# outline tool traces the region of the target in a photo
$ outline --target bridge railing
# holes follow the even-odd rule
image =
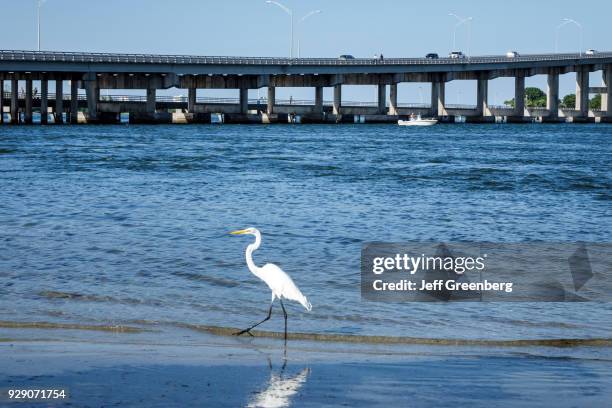
[[[382,60],[375,58],[357,58],[351,59],[329,58],[298,58],[264,57],[203,56],[175,55],[129,54],[93,53],[11,50],[10,50],[0,50],[0,61],[60,62],[91,63],[161,64],[200,65],[297,65],[312,66],[321,65],[348,66],[355,65],[366,66],[381,65],[420,65],[515,62],[554,61],[612,58],[612,52],[600,52],[589,55],[582,53],[528,54],[512,57],[501,55],[467,56],[463,58],[452,58],[444,57],[436,59],[418,58],[387,58]]]
[[[472,110],[476,109],[476,105],[466,104],[446,104],[443,106],[447,109],[457,109],[468,110]]]
[[[143,103],[147,101],[147,97],[143,95],[112,94],[114,95],[100,95],[99,103],[110,102]],[[196,102],[202,104],[240,104],[239,98],[225,97],[197,97]],[[296,99],[291,98],[287,99],[275,99],[275,105],[314,106],[316,101],[307,99]],[[163,103],[188,103],[188,97],[183,95],[174,96],[170,95],[156,95],[156,102]],[[377,102],[363,101],[345,101],[341,104],[347,106],[372,107],[377,106]],[[263,97],[259,98],[250,98],[248,102],[252,105],[267,105],[267,98]],[[87,98],[85,93],[78,93],[78,100],[85,101]],[[18,94],[18,99],[25,99],[26,93],[21,90]],[[11,99],[11,92],[4,91],[4,99]],[[33,99],[36,100],[40,99],[40,93],[33,91]],[[67,101],[71,100],[71,94],[63,94],[63,100]],[[48,93],[48,100],[55,100],[55,93]],[[333,105],[333,101],[325,100],[322,105],[329,106]]]
[[[415,108],[428,109],[432,106],[431,105],[427,103],[419,103],[403,102],[399,102],[396,107],[403,108]]]
[[[144,95],[101,95],[98,102],[123,103],[145,103],[147,99]],[[226,104],[228,105],[241,103],[239,98],[223,97],[197,97],[196,102],[200,104]],[[314,106],[316,101],[308,99],[275,99],[275,105],[290,106]],[[158,95],[156,98],[156,103],[168,103],[187,104],[188,100],[187,96]],[[377,107],[378,103],[374,101],[342,101],[342,106],[349,107]],[[427,109],[431,108],[431,104],[425,103],[401,102],[397,106],[401,108]],[[471,110],[475,110],[477,105],[467,104],[444,104],[445,109]],[[263,97],[259,98],[250,98],[248,102],[251,105],[260,105],[263,109],[267,104],[267,98]],[[489,105],[489,109],[514,109],[509,105]],[[547,111],[547,107],[527,107],[527,109],[533,112],[542,112]],[[78,93],[78,101],[86,101],[86,94]],[[11,99],[11,92],[3,91],[4,99]],[[63,101],[71,101],[71,94],[63,94]],[[329,100],[324,100],[323,105],[328,107],[333,105],[333,102]],[[25,92],[20,91],[18,94],[18,99],[25,99]],[[55,93],[48,93],[48,100],[55,100]],[[40,100],[40,94],[33,94],[33,100]],[[576,109],[570,108],[560,108],[564,111],[572,112]],[[594,112],[600,112],[600,109],[589,109]]]
[[[40,94],[36,89],[32,94],[33,100],[38,100],[42,98]],[[26,91],[18,91],[18,99],[26,99]],[[4,91],[3,94],[4,99],[11,99],[12,92],[8,91]],[[69,101],[71,100],[71,94],[63,94],[61,99]],[[57,94],[53,93],[48,93],[48,99],[55,100]],[[81,93],[78,96],[78,100],[86,100],[86,95]]]

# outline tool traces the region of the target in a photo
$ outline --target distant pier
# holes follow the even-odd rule
[[[34,112],[40,112],[41,124],[54,123],[119,123],[121,114],[127,114],[131,123],[392,123],[413,113],[437,118],[444,122],[454,122],[458,116],[467,122],[482,123],[572,122],[577,123],[612,122],[612,107],[609,101],[612,83],[612,51],[592,54],[547,54],[516,56],[475,56],[467,58],[408,58],[370,59],[222,57],[17,51],[0,51],[0,89],[5,90],[5,83],[9,84],[10,92],[3,91],[0,100],[0,110],[3,122],[6,114],[11,124],[33,124]],[[446,103],[445,83],[456,80],[477,80],[477,106],[459,106]],[[515,82],[514,108],[489,105],[488,81],[501,77],[513,77]],[[430,103],[418,105],[398,105],[398,84],[403,82],[431,82]],[[547,75],[547,102],[545,108],[529,108],[525,106],[525,77]],[[573,109],[559,109],[559,75],[576,72],[576,101]],[[377,102],[370,104],[342,100],[342,85],[361,85],[377,87]],[[311,87],[314,91],[312,100],[276,100],[276,89],[280,87]],[[239,89],[239,98],[196,98],[197,89]],[[146,89],[146,96],[104,96],[101,89]],[[187,97],[157,97],[157,89],[180,88],[187,90]],[[601,93],[601,110],[589,110],[589,94]],[[602,74],[603,86],[589,87],[590,74],[598,71]],[[248,100],[248,89],[267,88],[265,97]],[[323,101],[324,87],[333,88],[333,101]],[[64,95],[64,81],[70,82],[70,91]],[[18,81],[25,81],[25,87],[19,90]],[[81,89],[85,89],[85,97],[78,96]]]

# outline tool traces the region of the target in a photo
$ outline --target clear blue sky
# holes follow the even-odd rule
[[[400,56],[421,56],[428,52],[447,53],[451,48],[453,27],[456,21],[448,12],[473,17],[470,47],[472,54],[499,54],[511,49],[524,53],[553,52],[556,27],[565,16],[583,24],[583,49],[612,50],[612,2],[608,0],[581,2],[564,0],[516,1],[465,1],[319,0],[278,0],[293,9],[297,20],[311,10],[319,9],[323,12],[297,26],[297,37],[301,39],[302,56],[335,56],[345,53],[368,57],[381,52],[387,57]],[[47,0],[42,7],[42,49],[49,50],[219,55],[286,56],[289,51],[289,18],[282,10],[261,0],[176,0],[172,1],[144,0]],[[0,49],[36,49],[36,0],[0,1],[3,34],[0,38]],[[448,85],[447,103],[472,103],[475,98],[475,84],[471,81],[455,81]],[[513,84],[511,79],[499,79],[490,83],[490,103],[498,103],[513,96]],[[400,85],[399,101],[427,101],[429,84]],[[579,46],[578,28],[568,24],[560,30],[560,51],[576,51]],[[347,87],[342,97],[347,100],[375,100],[375,87]],[[312,90],[287,89],[279,91],[279,97],[289,96],[311,98]],[[561,95],[574,91],[574,75],[567,75],[561,78]],[[457,30],[457,48],[467,51],[467,25]],[[545,77],[527,79],[527,86],[538,86],[545,89]],[[233,94],[233,91],[200,91],[199,95],[210,94]],[[600,73],[594,73],[591,79],[592,85],[601,83]]]

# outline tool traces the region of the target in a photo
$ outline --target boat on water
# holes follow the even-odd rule
[[[438,120],[433,118],[422,118],[421,115],[411,115],[410,119],[408,120],[398,120],[398,125],[403,126],[430,126],[434,125],[438,123]]]

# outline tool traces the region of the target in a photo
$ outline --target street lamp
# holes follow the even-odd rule
[[[41,9],[42,5],[47,1],[45,0],[38,0],[37,5],[37,37],[38,51],[42,50],[41,49]]]
[[[458,27],[459,27],[465,23],[468,22],[468,34],[467,53],[469,56],[470,52],[471,22],[473,18],[469,17],[463,18],[451,12],[449,16],[455,17],[458,21],[459,22],[455,24],[453,31],[453,50],[451,51],[456,51],[456,34]]]
[[[276,1],[272,0],[267,0],[265,4],[271,4],[275,5],[279,7],[289,15],[291,23],[290,34],[290,42],[291,40],[290,49],[290,58],[293,58],[294,40],[294,24],[293,11],[284,5]],[[301,18],[298,22],[298,24],[301,23],[313,15],[321,13],[321,10],[315,10],[308,13]],[[298,58],[300,54],[300,42],[298,39]]]
[[[583,28],[581,24],[574,20],[569,18],[563,18],[561,23],[556,27],[555,44],[555,53],[559,53],[558,52],[559,32],[562,27],[569,24],[575,24],[579,29],[579,55],[581,58],[582,54],[583,32]]]
[[[275,5],[279,7],[289,15],[291,23],[290,32],[290,58],[293,58],[294,33],[294,23],[293,14],[292,10],[280,3],[272,0],[267,0],[266,3]]]
[[[298,26],[307,19],[314,15],[322,13],[321,12],[321,10],[313,10],[302,17],[298,22]],[[299,34],[298,36],[297,53],[299,59],[301,56],[301,40]]]

